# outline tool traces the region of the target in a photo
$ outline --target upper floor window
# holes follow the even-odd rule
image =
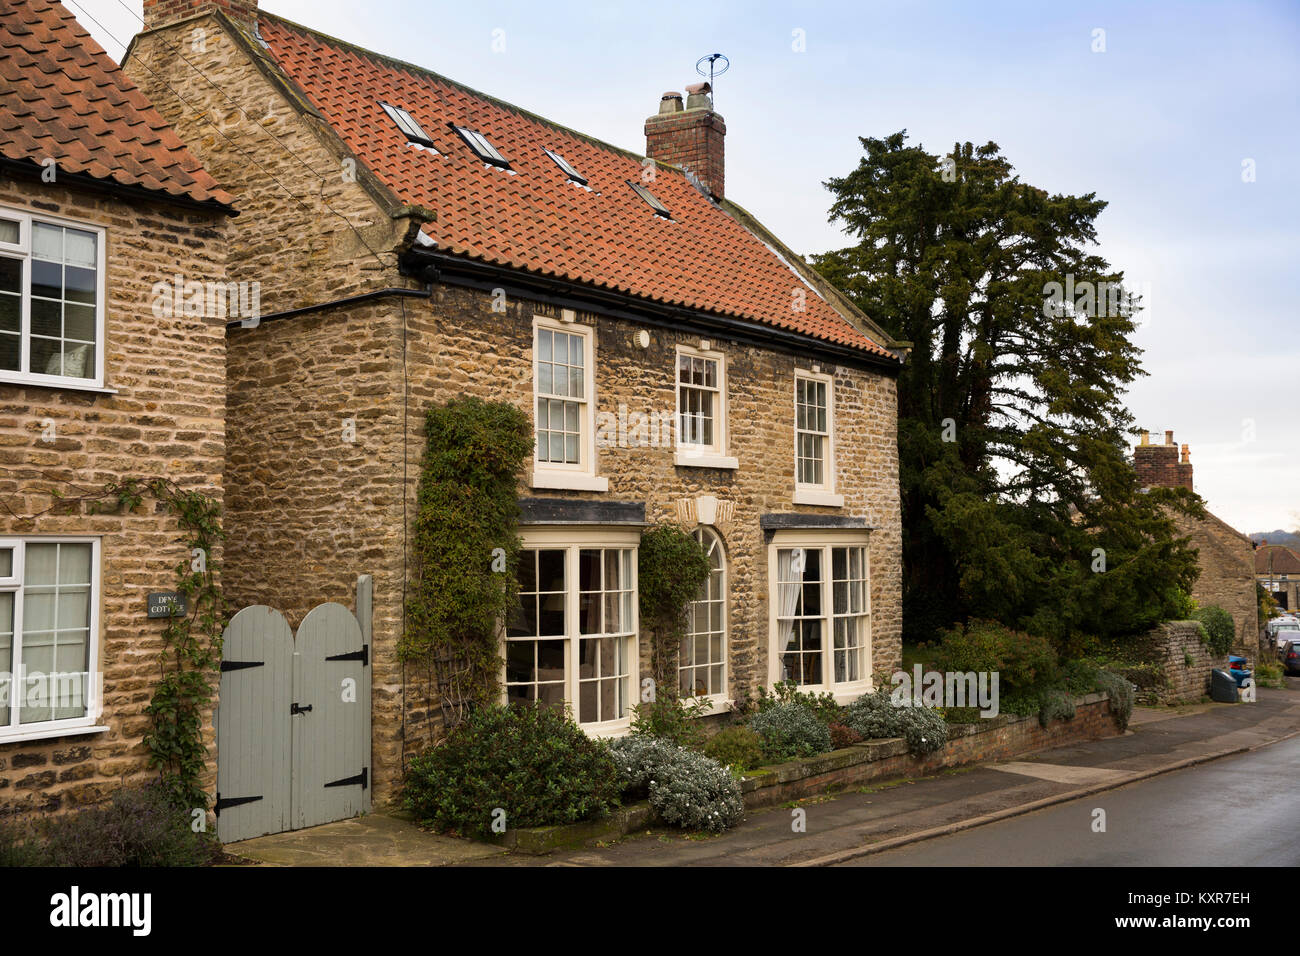
[[[98,586],[98,540],[36,538],[0,538],[0,742],[9,737],[41,737],[46,731],[57,733],[69,727],[89,726],[94,722]]]
[[[59,385],[102,386],[105,282],[104,230],[0,208],[0,381]]]
[[[795,378],[795,503],[843,505],[843,498],[834,491],[835,466],[833,441],[834,425],[833,394],[833,379],[827,375],[799,372]]]
[[[727,437],[727,390],[725,357],[721,352],[678,345],[676,354],[677,464],[701,467],[735,468],[739,466],[735,458],[726,457]]]
[[[594,334],[591,328],[580,324],[536,316],[534,322],[535,463],[532,479],[533,487],[564,488],[580,490],[607,490],[607,479],[595,478]]]

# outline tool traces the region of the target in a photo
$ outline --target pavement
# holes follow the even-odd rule
[[[610,844],[557,852],[543,857],[515,854],[487,844],[430,833],[394,815],[378,813],[300,831],[272,835],[226,845],[227,853],[264,865],[353,866],[663,866],[834,865],[1004,820],[1232,755],[1246,753],[1300,735],[1300,678],[1288,678],[1287,689],[1259,688],[1256,703],[1191,705],[1173,708],[1137,708],[1125,735],[1042,751],[1008,760],[946,771],[931,777],[885,781],[750,813],[744,824],[719,836],[687,835],[675,830],[651,830],[628,835]]]

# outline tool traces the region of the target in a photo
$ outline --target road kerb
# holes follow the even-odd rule
[[[923,841],[952,834],[1032,812],[1036,810],[1125,786],[1153,777],[1230,756],[1248,752],[1258,747],[1243,746],[1209,754],[1202,754],[1146,771],[1139,771],[1125,779],[1092,785],[968,819],[859,847],[788,864],[792,867],[828,866]],[[1267,743],[1274,744],[1300,734],[1298,731]]]

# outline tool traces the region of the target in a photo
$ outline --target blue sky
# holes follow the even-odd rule
[[[1295,171],[1300,151],[1300,2],[1062,3],[1027,2],[713,3],[403,3],[396,0],[264,0],[266,10],[374,50],[411,61],[622,147],[644,152],[643,124],[663,93],[696,81],[695,60],[718,50],[731,58],[731,70],[717,81],[716,106],[727,122],[727,193],[801,253],[820,252],[846,243],[825,215],[831,199],[820,183],[853,169],[861,152],[857,136],[884,136],[901,129],[932,152],[946,153],[955,141],[997,142],[1024,180],[1053,192],[1094,193],[1111,204],[1098,220],[1100,253],[1124,271],[1150,305],[1137,338],[1149,374],[1127,396],[1140,425],[1190,444],[1197,488],[1213,511],[1244,532],[1300,526],[1300,200]],[[139,26],[140,0],[69,0],[68,6],[114,57]],[[1242,181],[1245,160],[1253,160],[1254,182]]]

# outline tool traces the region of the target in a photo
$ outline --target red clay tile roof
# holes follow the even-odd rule
[[[234,199],[211,178],[145,96],[58,0],[0,0],[0,157],[39,164],[49,157],[57,161],[57,171],[82,174],[201,202],[230,205]]]
[[[261,12],[258,27],[273,59],[332,125],[350,150],[404,203],[434,209],[437,219],[423,228],[443,252],[613,290],[661,303],[751,320],[898,360],[812,290],[776,252],[696,190],[679,170],[660,166],[648,188],[671,212],[672,220],[659,217],[626,183],[641,182],[642,162],[638,157],[570,131],[421,69],[384,58]],[[512,172],[485,165],[448,125],[450,121],[482,132],[510,163]],[[380,100],[407,109],[432,139],[440,155],[412,146],[380,106]],[[589,190],[571,183],[543,147],[562,155],[588,182]],[[793,310],[801,296],[805,310]]]
[[[1272,574],[1300,574],[1300,556],[1293,550],[1287,547],[1278,545],[1260,545],[1255,551],[1255,568],[1256,574],[1270,574],[1270,560],[1272,565],[1271,570]]]

